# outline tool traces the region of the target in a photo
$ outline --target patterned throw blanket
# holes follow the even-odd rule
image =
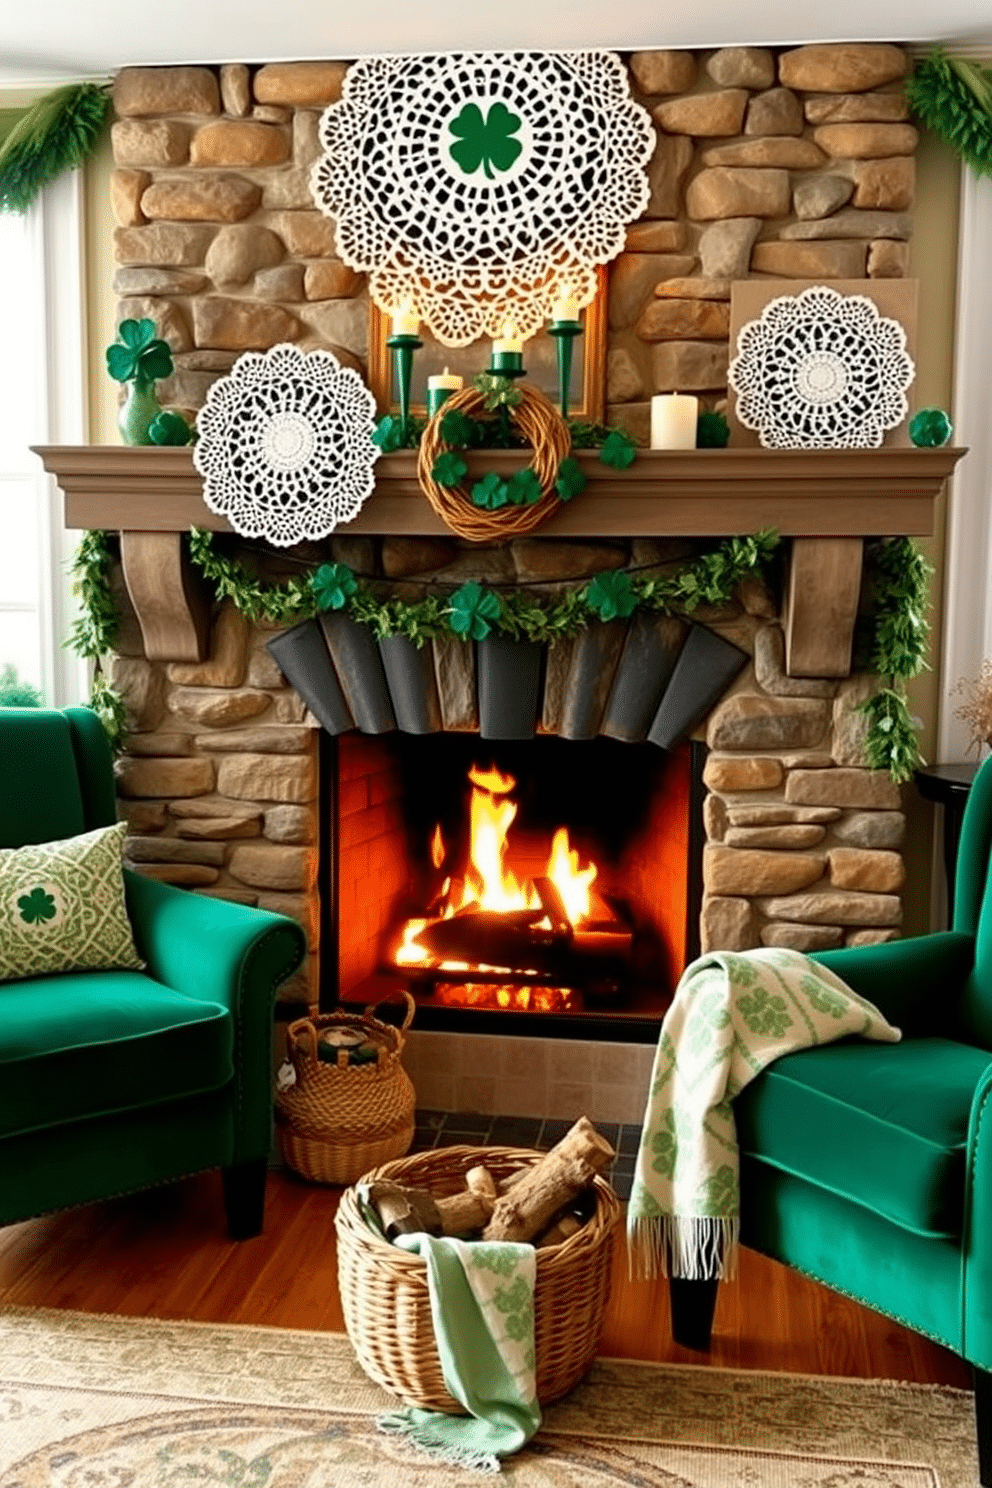
[[[379,1430],[406,1436],[440,1462],[482,1471],[500,1471],[500,1459],[519,1450],[534,1434],[542,1421],[536,1394],[534,1323],[535,1248],[531,1245],[473,1242],[417,1234],[399,1237],[394,1243],[425,1258],[433,1326],[446,1388],[469,1414],[458,1416],[409,1407],[378,1418]]]
[[[739,1234],[738,1151],[731,1100],[773,1060],[789,1052],[851,1036],[894,1042],[902,1038],[871,1003],[859,996],[831,971],[795,951],[769,948],[741,953],[719,952],[700,957],[685,970],[661,1029],[628,1213],[628,1234],[632,1268],[640,1275],[666,1274],[691,1279],[734,1276]]]

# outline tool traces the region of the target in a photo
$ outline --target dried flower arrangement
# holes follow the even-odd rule
[[[972,679],[960,678],[951,689],[952,694],[963,694],[964,700],[955,711],[955,716],[967,724],[971,732],[970,746],[980,751],[982,743],[992,743],[992,658],[986,658],[983,662],[978,676]]]

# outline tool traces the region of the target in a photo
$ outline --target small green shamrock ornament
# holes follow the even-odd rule
[[[498,100],[490,108],[485,118],[477,104],[468,102],[449,126],[450,132],[459,138],[449,146],[450,154],[466,175],[472,175],[482,166],[485,177],[491,181],[496,179],[491,168],[504,172],[510,169],[522,152],[522,143],[511,137],[520,130],[522,121]]]
[[[498,510],[507,504],[509,499],[507,484],[496,472],[489,472],[472,486],[470,495],[474,505],[489,510]]]
[[[134,381],[140,384],[147,384],[172,375],[173,363],[171,352],[167,343],[157,336],[155,323],[149,319],[138,320],[126,319],[118,327],[119,341],[106,349],[106,362],[110,376],[120,382]]]
[[[909,422],[909,435],[913,444],[918,447],[939,447],[945,445],[951,437],[953,430],[952,422],[946,412],[937,407],[930,407],[919,410]]]
[[[450,628],[464,639],[483,640],[489,635],[492,628],[491,622],[495,622],[502,613],[502,606],[497,594],[485,589],[475,581],[468,581],[452,594],[447,612]]]
[[[587,478],[582,468],[574,458],[566,457],[559,466],[557,478],[555,482],[555,488],[560,499],[567,502],[584,489],[587,483]]]
[[[162,446],[185,446],[192,442],[193,432],[186,420],[179,414],[171,410],[164,410],[153,419],[148,428],[148,437],[151,444]]]
[[[318,609],[322,611],[343,609],[349,598],[357,592],[358,585],[351,568],[342,564],[325,564],[318,568],[312,576],[311,585],[314,599]]]
[[[614,469],[626,469],[631,465],[636,457],[636,447],[629,435],[617,428],[609,433],[601,448],[599,457],[602,463]]]
[[[587,605],[604,621],[629,617],[637,606],[637,597],[628,574],[623,571],[607,571],[594,576],[584,595]]]
[[[463,459],[452,451],[444,451],[438,455],[433,464],[431,471],[432,479],[439,485],[446,487],[456,487],[465,475],[468,467]]]

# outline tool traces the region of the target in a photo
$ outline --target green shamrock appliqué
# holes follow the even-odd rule
[[[445,612],[449,619],[450,628],[464,639],[484,640],[490,633],[493,622],[499,618],[502,612],[502,603],[495,593],[484,589],[476,581],[468,581],[451,595],[449,606]]]
[[[737,1005],[745,1022],[750,1030],[757,1035],[780,1037],[793,1021],[787,1010],[784,999],[778,996],[772,996],[764,988],[758,987],[751,994],[739,997]]]
[[[54,897],[39,885],[28,894],[18,898],[17,903],[22,920],[29,925],[35,924],[55,918],[57,911]]]
[[[509,111],[503,103],[497,101],[492,105],[484,119],[477,104],[468,102],[449,126],[451,133],[459,137],[449,147],[451,155],[466,175],[473,175],[481,165],[488,180],[495,180],[491,166],[504,172],[510,169],[521,153],[522,146],[519,140],[511,138],[521,127],[521,118]]]
[[[322,611],[343,609],[349,600],[357,591],[358,586],[352,571],[346,564],[325,564],[318,568],[312,577],[311,586],[317,608]]]
[[[628,618],[637,606],[637,596],[627,572],[606,571],[595,576],[584,593],[585,603],[599,615],[600,620],[608,621],[618,617]]]

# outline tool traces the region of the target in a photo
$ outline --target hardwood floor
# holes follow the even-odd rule
[[[170,1187],[0,1229],[0,1304],[74,1309],[122,1315],[342,1331],[343,1323],[337,1290],[334,1218],[339,1192],[310,1185],[278,1169],[271,1174],[265,1233],[239,1245],[226,1239],[218,1174],[201,1175]],[[678,1348],[670,1340],[666,1282],[629,1282],[623,1240],[616,1249],[612,1292],[600,1352],[635,1359],[943,1383],[970,1389],[970,1371],[955,1355],[753,1253],[742,1253],[739,1281],[721,1287],[712,1353],[704,1356]]]

